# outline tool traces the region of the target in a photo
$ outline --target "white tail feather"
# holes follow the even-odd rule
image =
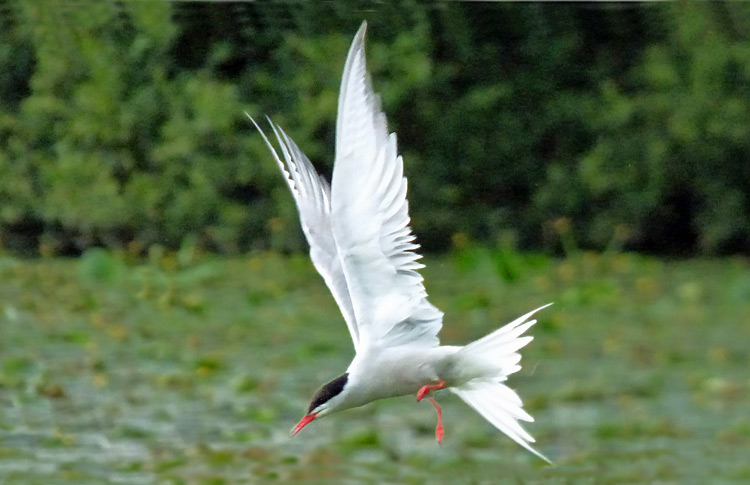
[[[548,304],[528,313],[490,334],[468,345],[459,351],[465,358],[484,362],[497,368],[497,375],[491,378],[474,379],[459,387],[453,387],[449,389],[497,428],[523,447],[549,463],[553,463],[529,444],[536,440],[520,426],[519,420],[533,422],[533,418],[523,409],[520,397],[512,390],[502,383],[509,375],[521,369],[519,363],[521,356],[516,352],[533,339],[529,336],[521,337],[524,332],[534,324],[536,320],[525,321],[538,311],[550,305]]]

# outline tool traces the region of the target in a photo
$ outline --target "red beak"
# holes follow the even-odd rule
[[[295,436],[299,431],[316,418],[317,413],[311,413],[304,416],[294,428],[291,433],[291,436]]]

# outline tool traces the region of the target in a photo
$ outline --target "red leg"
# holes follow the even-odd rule
[[[417,393],[417,402],[421,401],[430,391],[443,389],[446,387],[446,383],[444,380],[440,380],[437,384],[431,384],[423,386]]]
[[[438,443],[442,443],[444,433],[444,429],[442,421],[442,409],[433,398],[429,397],[428,399],[435,408],[437,412],[437,416],[436,437]]]

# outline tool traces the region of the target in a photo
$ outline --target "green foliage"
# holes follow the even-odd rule
[[[513,246],[549,250],[614,247],[673,253],[750,251],[749,75],[750,71],[749,8],[741,3],[686,3],[588,7],[505,4],[378,5],[323,2],[296,4],[215,3],[141,1],[80,3],[15,0],[0,12],[0,219],[3,245],[25,253],[80,253],[90,247],[128,248],[139,255],[155,244],[177,249],[184,242],[232,254],[252,248],[303,249],[304,244],[291,200],[263,143],[243,115],[244,110],[259,118],[268,113],[287,130],[324,174],[330,174],[340,72],[351,37],[364,16],[369,21],[368,62],[405,159],[416,231],[427,249],[447,249],[457,234],[490,244],[512,231]],[[562,219],[571,223],[563,241],[554,224]]]
[[[124,270],[122,263],[115,255],[110,252],[100,248],[93,248],[84,252],[81,258],[78,266],[78,270],[81,280],[86,283],[91,285],[108,284],[116,282],[121,276]]]
[[[334,482],[399,483],[498,483],[498,468],[510,477],[501,483],[524,483],[529,476],[540,483],[590,483],[595,473],[597,483],[744,483],[748,473],[747,452],[750,435],[747,337],[750,314],[750,262],[744,259],[667,262],[626,253],[612,255],[583,252],[568,260],[512,253],[517,278],[510,282],[491,262],[511,257],[511,251],[467,245],[463,251],[426,259],[425,277],[431,300],[446,313],[441,340],[460,346],[545,303],[556,303],[536,315],[539,321],[529,332],[535,339],[523,349],[522,370],[508,379],[536,421],[524,425],[557,466],[548,467],[505,437],[449,392],[438,393],[447,432],[442,447],[434,441],[435,409],[412,398],[388,399],[318,420],[292,440],[286,434],[307,407],[311,393],[347,367],[354,351],[346,327],[330,294],[306,258],[262,252],[225,260],[203,253],[152,251],[149,262],[134,262],[125,254],[93,249],[77,260],[0,258],[0,426],[0,480],[3,484],[210,483],[210,476],[231,483],[265,483],[275,476],[282,483]]]
[[[584,238],[598,247],[605,244],[620,223],[629,226],[633,237],[641,247],[659,250],[701,250],[708,253],[749,248],[750,226],[746,216],[750,203],[749,139],[746,134],[750,123],[750,98],[746,89],[750,79],[750,40],[740,39],[740,24],[725,24],[717,17],[722,10],[729,9],[732,16],[748,12],[729,6],[676,5],[673,9],[674,35],[666,41],[653,43],[645,49],[642,60],[622,81],[606,80],[600,84],[599,96],[602,106],[591,120],[591,127],[599,136],[577,165],[580,195],[576,209],[587,214],[578,218]],[[586,204],[595,210],[586,212]]]

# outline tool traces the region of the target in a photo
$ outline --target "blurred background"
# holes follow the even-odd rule
[[[538,483],[746,483],[750,478],[748,343],[750,330],[750,4],[741,2],[595,3],[560,4],[452,2],[250,2],[138,0],[0,0],[0,480],[4,483],[258,483],[290,480],[416,483],[439,476],[453,483]],[[443,340],[463,345],[536,306],[555,300],[534,329],[537,340],[524,351],[524,369],[511,381],[538,422],[527,427],[558,467],[546,468],[464,407],[445,396],[446,443],[434,444],[434,411],[405,398],[376,404],[316,423],[292,441],[287,435],[314,390],[344,369],[353,355],[343,321],[308,259],[294,203],[267,149],[245,115],[268,116],[284,128],[326,177],[332,170],[338,88],[348,46],[362,20],[368,20],[367,63],[405,162],[413,227],[427,255],[425,275],[432,301],[446,313]]]
[[[391,126],[398,134],[411,184],[410,200],[415,211],[414,226],[427,250],[448,250],[457,236],[495,245],[499,239],[520,248],[558,252],[561,225],[584,247],[601,250],[609,246],[667,255],[748,253],[750,249],[750,39],[750,9],[741,2],[558,5],[432,2],[395,4],[335,2],[4,1],[0,5],[0,220],[4,247],[18,253],[76,255],[93,246],[142,252],[155,244],[174,249],[187,241],[219,253],[234,254],[261,248],[303,250],[292,203],[264,146],[243,113],[270,116],[290,133],[324,174],[331,170],[338,85],[347,47],[362,18],[370,22],[367,59]]]

